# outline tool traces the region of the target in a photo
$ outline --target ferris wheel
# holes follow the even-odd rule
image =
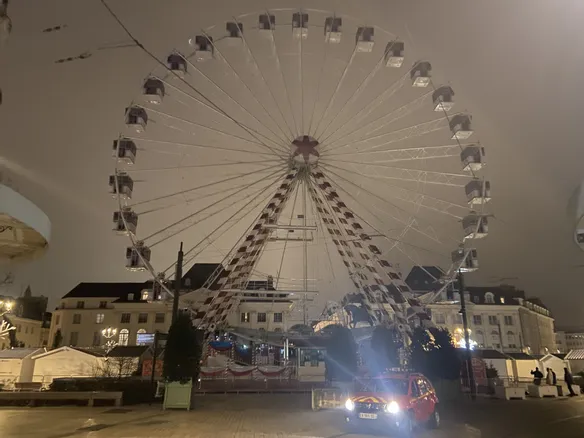
[[[185,264],[222,262],[205,286],[217,283],[222,291],[209,300],[194,322],[205,328],[224,321],[252,281],[263,278],[277,291],[301,298],[302,309],[319,294],[335,302],[347,297],[363,309],[371,324],[391,323],[405,328],[414,314],[426,320],[424,307],[403,280],[402,270],[409,266],[439,265],[446,268],[442,283],[449,284],[459,271],[468,272],[478,269],[478,253],[473,243],[489,233],[485,206],[490,199],[490,183],[480,174],[485,164],[485,149],[474,137],[471,115],[456,106],[452,86],[433,83],[431,62],[408,57],[404,41],[390,32],[348,16],[317,10],[277,9],[240,15],[198,32],[161,62],[162,66],[146,77],[140,94],[125,109],[125,126],[113,145],[115,169],[108,182],[118,205],[113,217],[115,231],[130,237],[125,266],[132,271],[147,271],[161,284],[173,274],[179,241],[185,244]]]

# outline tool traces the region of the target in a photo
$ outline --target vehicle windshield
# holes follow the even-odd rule
[[[407,395],[408,391],[408,380],[400,379],[370,379],[366,380],[359,380],[355,385],[355,392],[382,392],[403,395]]]

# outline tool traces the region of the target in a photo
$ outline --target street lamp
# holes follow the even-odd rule
[[[101,331],[102,335],[106,340],[106,342],[104,345],[105,351],[106,349],[106,354],[110,354],[109,353],[118,343],[113,339],[116,335],[117,333],[117,329],[111,327],[107,327]]]

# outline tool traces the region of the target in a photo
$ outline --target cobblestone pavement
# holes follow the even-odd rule
[[[6,438],[136,438],[308,438],[356,438],[360,435],[348,435],[344,429],[339,412],[331,411],[311,412],[310,407],[310,397],[306,395],[265,395],[209,395],[196,397],[197,405],[193,411],[162,411],[160,406],[143,406],[120,408],[53,407],[49,408],[0,408],[0,438]],[[421,430],[415,435],[419,438],[518,438],[552,436],[556,438],[584,437],[584,397],[577,399],[533,400],[510,402],[482,400],[443,407],[443,426],[437,431]]]

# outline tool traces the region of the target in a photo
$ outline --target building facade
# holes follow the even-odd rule
[[[531,300],[524,298],[524,292],[508,286],[498,287],[468,287],[465,295],[467,306],[467,318],[471,341],[473,348],[492,349],[505,352],[523,352],[531,354],[545,354],[556,351],[554,331],[554,321],[549,311],[538,299]],[[439,327],[447,328],[452,334],[458,346],[464,346],[464,336],[462,316],[460,312],[460,295],[453,291],[449,297],[440,301],[429,305],[433,322]]]
[[[559,353],[568,353],[572,350],[584,349],[584,330],[578,328],[574,328],[568,329],[556,331],[555,335],[556,341],[557,349]]]
[[[4,311],[7,311],[3,317],[14,329],[10,334],[10,336],[0,340],[0,348],[23,347],[27,348],[44,347],[48,345],[48,335],[51,316],[46,311],[48,298],[44,296],[33,296],[29,286],[21,297],[0,296],[0,303]]]

